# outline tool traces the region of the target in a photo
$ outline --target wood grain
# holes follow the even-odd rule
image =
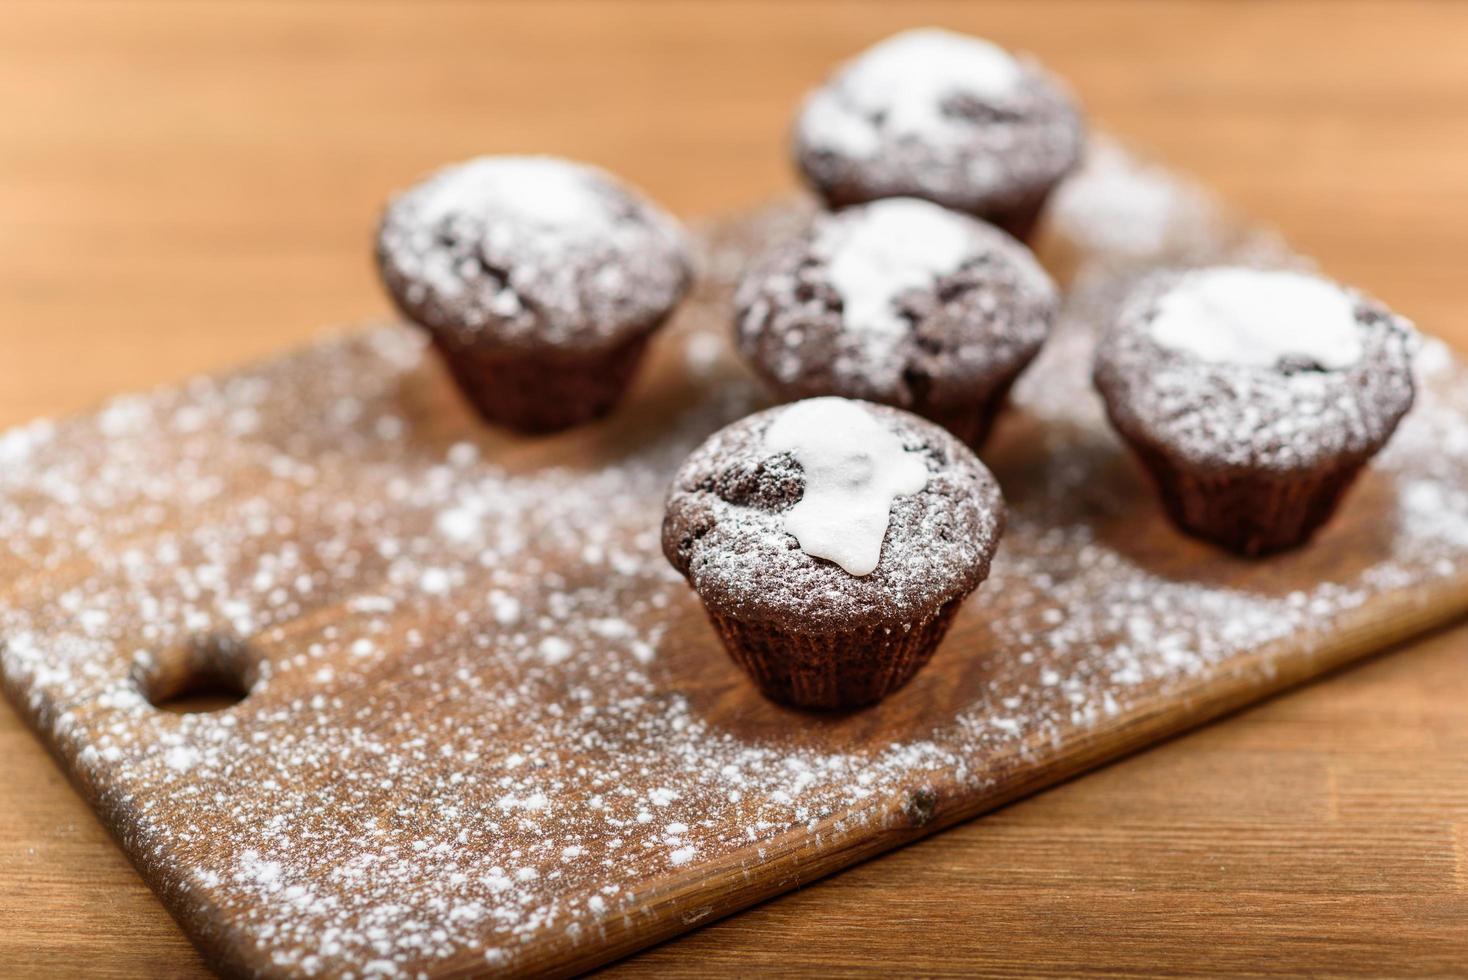
[[[532,147],[585,156],[624,172],[685,213],[731,208],[789,184],[779,138],[793,95],[840,55],[904,23],[941,20],[1035,50],[1071,78],[1098,117],[1276,223],[1334,273],[1367,286],[1435,331],[1468,343],[1460,285],[1468,228],[1460,164],[1468,150],[1468,10],[1444,4],[882,6],[733,4],[450,8],[10,4],[0,42],[0,147],[1,414],[8,421],[81,408],[102,395],[276,350],[335,321],[381,310],[361,245],[381,194],[427,166],[477,150]],[[1208,970],[1442,973],[1464,959],[1464,834],[1461,802],[1446,788],[1463,784],[1462,630],[655,951],[626,968],[890,968]],[[198,962],[117,852],[7,711],[0,774],[11,801],[0,823],[0,961],[27,970],[148,975]]]

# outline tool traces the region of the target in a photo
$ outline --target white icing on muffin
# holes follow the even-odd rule
[[[1302,274],[1221,266],[1204,269],[1154,272],[1133,289],[1096,351],[1095,378],[1114,425],[1129,437],[1166,452],[1170,459],[1202,472],[1305,471],[1368,458],[1383,446],[1415,397],[1411,363],[1416,333],[1408,322],[1359,292]],[[1344,297],[1351,321],[1341,325],[1333,291]],[[1157,318],[1173,320],[1158,337]]]
[[[804,495],[785,515],[785,529],[795,536],[805,554],[835,562],[854,576],[867,576],[877,567],[895,496],[915,494],[927,487],[928,473],[921,453],[907,451],[899,438],[857,402],[828,396],[799,402],[780,415],[765,433],[764,448],[771,454],[790,452],[803,469],[806,483]]]
[[[1159,300],[1149,328],[1152,339],[1164,347],[1206,362],[1272,368],[1283,362],[1304,362],[1329,371],[1346,369],[1360,360],[1363,348],[1354,300],[1343,289],[1324,279],[1292,271],[1224,267],[1204,270],[1184,276]]]
[[[972,221],[931,203],[913,198],[894,198],[875,202],[849,212],[850,219],[824,223],[814,243],[814,251],[828,260],[830,281],[842,299],[845,327],[866,339],[871,364],[886,364],[891,351],[910,330],[910,324],[901,314],[896,301],[908,289],[930,287],[939,277],[951,273],[981,248],[972,231]]]

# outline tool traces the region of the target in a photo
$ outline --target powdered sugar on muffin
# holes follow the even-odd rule
[[[1295,272],[1227,267],[1158,274],[1142,285],[1124,307],[1117,324],[1098,349],[1096,380],[1119,427],[1194,465],[1214,469],[1245,467],[1285,470],[1310,467],[1326,461],[1370,456],[1384,444],[1414,399],[1411,359],[1415,335],[1409,323],[1368,297],[1319,278]]]
[[[909,289],[931,288],[941,276],[953,273],[976,249],[972,223],[938,206],[911,197],[877,201],[840,219],[820,223],[813,250],[826,259],[831,283],[842,300],[843,324],[858,341],[858,369],[867,374],[892,373],[899,365],[893,351],[911,330],[897,301]]]
[[[442,169],[395,199],[386,210],[379,232],[378,260],[390,293],[412,319],[462,345],[495,349],[598,349],[654,326],[681,297],[691,279],[688,250],[676,220],[598,168],[549,157],[483,157]]]
[[[1083,140],[1080,119],[1065,89],[1035,64],[1015,57],[987,41],[936,29],[918,29],[894,35],[846,64],[804,101],[794,130],[798,160],[807,177],[834,203],[843,204],[901,195],[919,196],[977,214],[1027,202],[1042,195],[1079,160]]]
[[[913,410],[958,432],[991,412],[993,404],[1043,344],[1058,305],[1057,289],[1026,248],[1003,232],[972,218],[914,198],[893,198],[817,216],[804,234],[774,249],[754,264],[735,296],[738,347],[761,375],[788,398],[831,394],[867,399]]]
[[[1293,365],[1331,371],[1347,369],[1358,361],[1363,351],[1354,298],[1332,282],[1297,272],[1226,267],[1201,270],[1186,276],[1158,300],[1149,333],[1160,345],[1206,362],[1266,368]]]
[[[799,409],[799,404],[761,411],[720,430],[695,450],[674,478],[663,529],[663,550],[675,567],[687,577],[709,609],[797,632],[886,626],[896,630],[927,617],[946,602],[966,594],[985,578],[1002,530],[1005,509],[996,481],[966,447],[940,428],[901,411],[878,405],[858,406],[899,441],[905,455],[918,455],[926,469],[926,481],[918,492],[894,495],[878,562],[870,574],[857,576],[831,561],[808,554],[787,527],[788,513],[808,492],[807,474],[793,452],[772,452],[766,436],[784,414]]]
[[[932,28],[904,31],[876,45],[842,71],[837,79],[842,98],[812,98],[805,121],[804,135],[814,146],[868,158],[880,152],[883,136],[923,138],[940,135],[953,125],[941,108],[947,98],[966,96],[987,101],[1001,101],[1011,97],[1022,81],[1022,67],[1007,51],[985,40]]]

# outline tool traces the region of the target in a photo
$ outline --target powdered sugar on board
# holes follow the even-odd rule
[[[256,369],[117,400],[84,420],[35,423],[0,436],[0,631],[6,687],[192,935],[233,969],[303,974],[406,975],[476,967],[523,971],[589,963],[739,906],[951,815],[974,812],[1022,778],[1098,736],[1231,678],[1301,672],[1351,625],[1410,596],[1468,595],[1468,372],[1438,343],[1423,349],[1421,401],[1337,523],[1310,550],[1269,563],[1238,564],[1171,534],[1104,421],[1087,381],[1092,322],[1106,317],[1139,270],[1180,256],[1138,247],[1096,252],[1068,234],[1078,284],[1056,335],[1017,391],[1018,408],[985,456],[1011,499],[1011,522],[989,581],[971,598],[943,649],[911,686],[877,708],[842,719],[810,719],[763,703],[722,654],[689,589],[660,556],[657,533],[666,481],[683,456],[709,432],[762,403],[728,354],[727,291],[749,253],[800,220],[786,205],[714,232],[705,264],[714,278],[664,340],[649,380],[608,425],[547,442],[516,441],[474,425],[414,335],[393,327],[345,336]],[[1060,230],[1088,212],[1123,213],[1129,196],[1170,226],[1153,241],[1186,241],[1188,259],[1297,264],[1272,238],[1158,209],[1157,175],[1111,153],[1061,197]],[[250,696],[229,711],[180,717],[153,709],[142,692],[191,663],[210,663],[254,681]],[[1087,185],[1108,189],[1103,209],[1084,197]]]

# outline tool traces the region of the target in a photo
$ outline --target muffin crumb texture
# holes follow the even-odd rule
[[[116,400],[84,419],[34,422],[0,436],[0,567],[10,586],[0,607],[1,666],[8,691],[151,882],[203,942],[264,974],[403,976],[496,969],[542,972],[648,928],[679,928],[670,893],[749,900],[742,871],[762,886],[921,823],[932,827],[995,798],[1025,764],[1059,759],[1224,675],[1267,685],[1272,674],[1307,669],[1277,643],[1306,634],[1316,653],[1361,616],[1413,595],[1461,590],[1468,559],[1468,373],[1438,341],[1426,340],[1417,359],[1420,401],[1372,467],[1371,528],[1355,526],[1344,557],[1330,534],[1265,573],[1232,565],[1215,577],[1187,544],[1143,554],[1127,532],[1161,518],[1134,479],[1087,383],[1095,342],[1083,324],[1108,317],[1140,271],[1186,254],[1210,262],[1293,264],[1272,237],[1178,219],[1201,210],[1191,185],[1112,157],[1113,172],[1089,175],[1062,199],[1056,227],[1086,227],[1084,214],[1137,215],[1125,252],[1084,252],[1076,290],[1046,349],[1015,390],[1016,410],[1035,426],[987,457],[1011,501],[1005,537],[983,589],[958,607],[949,640],[912,683],[875,710],[817,724],[765,702],[719,650],[696,598],[663,556],[658,530],[669,482],[681,461],[712,432],[764,404],[727,355],[728,291],[749,257],[808,220],[786,204],[714,233],[705,255],[713,282],[667,332],[664,368],[695,372],[686,387],[650,385],[664,401],[569,438],[577,452],[529,469],[449,397],[417,334],[396,326],[334,339],[273,363]],[[151,707],[146,685],[193,656],[206,656],[251,680],[250,696],[229,711],[178,716]],[[780,523],[799,486],[795,466],[750,455],[770,479],[733,469],[705,496],[711,514],[738,501],[743,528],[795,544]],[[897,609],[957,543],[858,578],[827,564],[843,581],[888,590]],[[930,447],[913,440],[935,482],[893,502],[889,543],[915,530],[946,485]]]

